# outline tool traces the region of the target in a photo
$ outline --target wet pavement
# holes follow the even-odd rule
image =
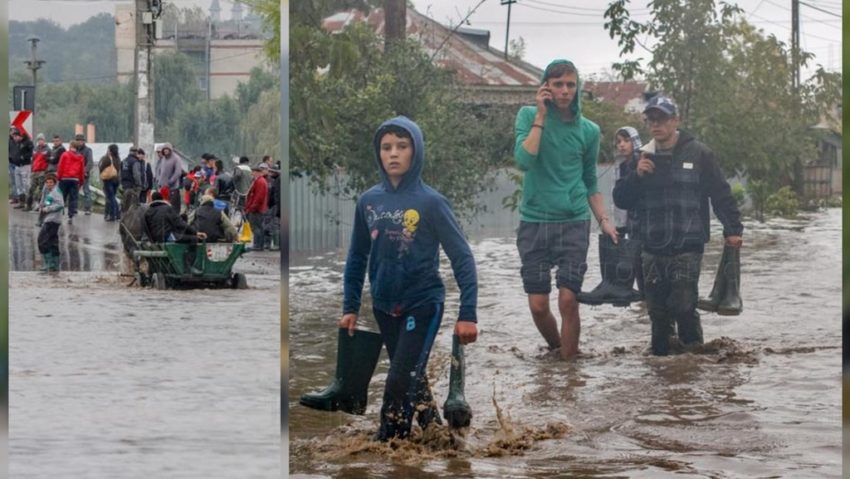
[[[120,243],[116,223],[104,223],[102,215],[80,216],[60,229],[62,271],[56,276],[33,273],[41,265],[35,242],[34,214],[11,212],[10,316],[9,467],[10,477],[139,478],[277,478],[281,476],[280,407],[279,252],[246,253],[236,264],[233,271],[246,273],[249,290],[209,289],[158,291],[150,288],[126,287],[131,278],[119,275]]]
[[[452,443],[444,430],[417,432],[413,440],[387,446],[372,442],[387,368],[385,352],[370,388],[370,404],[364,417],[314,411],[296,404],[300,395],[326,386],[335,368],[336,321],[340,314],[344,255],[334,253],[294,259],[290,274],[290,469],[296,477],[410,477],[539,478],[562,474],[578,477],[666,478],[684,476],[714,478],[763,477],[825,478],[841,477],[841,210],[833,209],[790,220],[775,219],[763,224],[746,222],[742,267],[743,313],[735,318],[702,313],[706,345],[696,350],[661,358],[648,355],[650,320],[642,307],[582,306],[581,358],[569,364],[542,350],[543,342],[532,323],[518,273],[519,265],[513,236],[472,240],[479,271],[479,341],[466,349],[467,372],[466,395],[476,415],[464,441]],[[451,330],[457,309],[457,291],[444,258],[443,275],[449,290],[443,327],[433,351],[429,371],[439,406],[447,393]],[[718,224],[713,224],[713,237],[704,258],[699,290],[704,298],[709,293],[722,249]],[[596,238],[592,235],[586,290],[599,282]],[[373,318],[361,315],[360,326],[377,331]]]

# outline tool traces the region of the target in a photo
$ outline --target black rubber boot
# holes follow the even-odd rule
[[[742,299],[740,295],[740,249],[730,246],[724,246],[724,255],[728,255],[728,260],[724,267],[721,271],[724,278],[724,286],[723,293],[717,305],[717,313],[720,315],[739,315],[743,310],[743,306]]]
[[[618,244],[614,244],[609,235],[599,234],[599,258],[602,277],[602,282],[589,293],[580,292],[577,296],[578,303],[593,305],[608,303],[618,306],[627,306],[631,303],[641,299],[640,293],[631,288],[635,280],[635,265],[639,258],[641,245],[638,241],[621,238]]]
[[[449,394],[443,406],[443,410],[444,416],[451,428],[456,428],[467,427],[471,424],[472,413],[471,409],[464,396],[465,380],[465,361],[462,346],[457,335],[453,335],[452,346],[452,357],[450,375]]]
[[[368,386],[377,364],[383,343],[382,338],[380,334],[360,330],[356,330],[354,336],[349,336],[347,329],[339,329],[338,338],[338,353],[335,380],[321,392],[306,394],[300,398],[300,404],[311,408],[328,411],[335,411],[340,410],[348,413],[361,415],[365,413],[368,396]]]
[[[724,248],[719,265],[718,266],[713,286],[708,298],[704,299],[699,299],[697,307],[698,309],[711,312],[716,312],[718,303],[720,302],[725,290],[725,277],[722,272],[727,268],[728,258],[728,247],[724,246]]]

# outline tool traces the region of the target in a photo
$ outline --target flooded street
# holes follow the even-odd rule
[[[832,209],[791,220],[774,219],[762,224],[746,221],[741,278],[744,312],[735,318],[702,313],[706,345],[698,350],[660,358],[648,354],[650,326],[647,312],[636,305],[626,308],[582,306],[581,359],[569,365],[542,350],[543,342],[532,322],[519,275],[519,261],[513,236],[472,240],[479,276],[479,341],[466,348],[466,397],[475,413],[463,447],[449,445],[444,431],[430,431],[402,444],[382,445],[368,440],[377,430],[380,401],[388,364],[384,352],[371,386],[366,416],[314,411],[296,404],[301,394],[323,388],[333,377],[336,354],[336,322],[341,312],[343,254],[329,254],[296,260],[290,271],[290,470],[298,477],[400,477],[541,478],[569,472],[574,477],[670,478],[683,476],[713,478],[758,477],[841,478],[841,209]],[[441,269],[449,291],[442,329],[432,353],[429,370],[437,402],[441,407],[448,390],[449,356],[458,296],[447,261]],[[711,289],[722,249],[719,224],[715,222],[703,262],[699,293],[705,298]],[[592,234],[585,288],[592,289],[600,280],[596,236]],[[360,316],[359,326],[378,331],[371,315]]]
[[[62,270],[57,277],[32,272],[40,266],[32,224],[36,216],[15,211],[10,216],[10,314],[9,469],[11,477],[138,478],[280,478],[280,454],[279,303],[280,281],[278,252],[248,253],[235,264],[234,271],[247,273],[249,290],[160,290],[126,286],[131,278],[119,276],[120,246],[116,223],[105,223],[100,215],[77,217],[73,226],[63,225],[60,231]]]

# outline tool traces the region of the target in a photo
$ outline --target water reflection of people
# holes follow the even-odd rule
[[[660,95],[652,98],[643,112],[654,142],[655,154],[642,156],[635,171],[617,181],[614,191],[614,202],[620,208],[637,210],[641,222],[639,232],[643,246],[642,259],[647,304],[652,325],[651,342],[653,355],[669,354],[669,335],[674,321],[677,325],[679,338],[684,345],[703,343],[703,334],[697,306],[699,273],[705,244],[709,239],[709,199],[716,215],[722,224],[726,246],[741,248],[743,230],[738,209],[729,185],[719,168],[711,151],[687,132],[679,129],[678,108],[670,98]]]

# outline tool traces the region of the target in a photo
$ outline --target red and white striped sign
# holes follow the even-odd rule
[[[32,112],[24,110],[22,111],[10,111],[10,127],[16,128],[23,133],[27,134],[32,139]]]

